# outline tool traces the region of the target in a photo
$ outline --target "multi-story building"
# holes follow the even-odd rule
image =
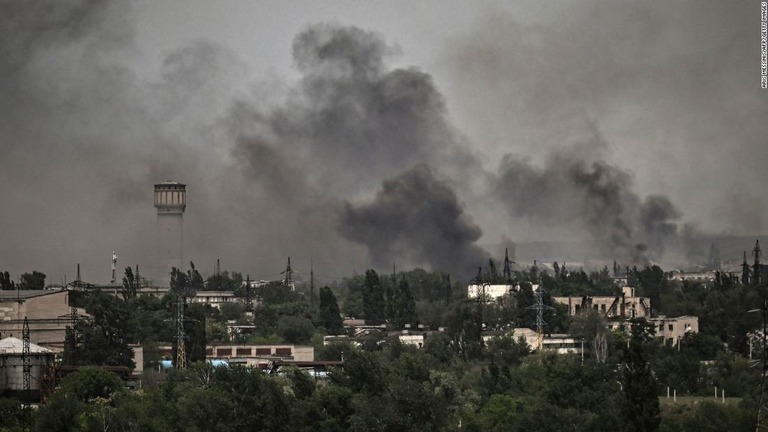
[[[656,330],[655,337],[662,337],[666,343],[676,346],[684,337],[688,333],[699,333],[698,317],[694,316],[667,317],[663,315],[647,320],[654,325]]]
[[[624,286],[620,295],[614,296],[553,297],[553,301],[568,306],[569,315],[572,316],[578,315],[587,310],[594,310],[606,318],[650,318],[652,312],[650,298],[646,297],[637,297],[633,287]]]
[[[30,342],[37,344],[58,352],[63,350],[66,328],[72,324],[71,316],[72,310],[69,303],[69,292],[65,290],[5,290],[0,292],[0,336],[5,337],[14,337],[21,338],[24,319],[27,319],[30,331]],[[81,315],[85,314],[84,310],[78,308],[76,312]]]

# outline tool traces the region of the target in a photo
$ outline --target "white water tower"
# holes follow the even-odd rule
[[[170,181],[165,181],[154,186],[154,205],[157,209],[157,223],[158,233],[157,238],[159,254],[157,264],[161,270],[160,280],[169,281],[171,268],[176,267],[182,270],[183,256],[183,216],[186,206],[186,184]]]

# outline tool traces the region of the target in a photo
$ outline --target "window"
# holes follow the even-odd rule
[[[232,349],[230,348],[220,348],[218,349],[217,350],[217,354],[219,357],[226,356],[231,356],[232,352]]]
[[[276,348],[275,350],[275,354],[278,356],[290,356],[292,351],[291,348]]]
[[[239,356],[250,356],[251,354],[251,348],[237,348],[236,351],[236,355]]]
[[[271,355],[271,348],[256,348],[256,355],[259,356],[267,356]]]
[[[668,330],[671,331],[675,330],[674,329],[674,328],[673,324],[669,324],[668,326]]]

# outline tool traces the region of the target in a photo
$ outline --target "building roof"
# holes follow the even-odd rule
[[[8,301],[20,299],[27,299],[29,298],[66,292],[66,290],[0,290],[0,301]]]
[[[0,354],[23,354],[23,341],[17,338],[13,337],[10,337],[0,340]],[[37,354],[46,353],[54,353],[50,350],[33,343],[29,343],[29,349],[30,353],[39,353]]]

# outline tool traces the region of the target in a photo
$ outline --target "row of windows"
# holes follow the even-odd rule
[[[278,347],[273,349],[269,347],[257,348],[253,349],[249,347],[235,347],[235,357],[266,356],[271,356],[286,357],[292,355],[292,349],[289,347]],[[233,348],[216,348],[214,354],[214,348],[208,347],[210,348],[206,348],[206,356],[213,357],[232,357]],[[161,350],[160,354],[171,357],[172,353],[172,349]]]
[[[186,197],[185,195],[185,191],[156,191],[154,195],[154,199],[155,205],[186,205],[185,201]]]

